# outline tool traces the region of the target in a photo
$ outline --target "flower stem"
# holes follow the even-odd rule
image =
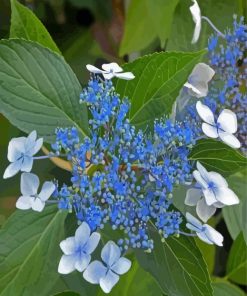
[[[203,19],[208,22],[208,23],[213,29],[214,30],[218,33],[218,35],[225,39],[226,39],[226,38],[225,34],[224,34],[216,28],[216,27],[211,21],[211,20],[204,16],[202,16],[201,19]]]

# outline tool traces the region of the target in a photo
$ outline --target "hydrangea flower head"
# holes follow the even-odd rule
[[[93,284],[99,284],[102,289],[105,293],[110,293],[113,287],[119,280],[119,275],[126,273],[130,269],[131,265],[131,261],[125,257],[121,257],[121,250],[113,241],[109,241],[103,248],[101,252],[101,256],[103,263],[99,261],[93,261],[86,269],[83,274],[84,279]]]
[[[221,208],[227,205],[234,205],[239,203],[239,200],[235,193],[229,188],[227,182],[221,175],[216,172],[209,172],[197,161],[197,169],[193,173],[195,179],[196,179],[198,187],[189,189],[186,196],[185,204],[191,206],[196,206],[196,211],[198,216],[205,222],[214,214],[217,208]]]
[[[40,193],[38,193],[39,183],[39,179],[35,174],[29,173],[23,173],[21,176],[21,190],[22,196],[18,199],[16,203],[16,207],[22,210],[32,209],[35,211],[41,212],[44,208],[45,207],[45,203],[49,198],[55,190],[55,184],[52,182],[45,182],[42,187]]]
[[[8,159],[11,163],[5,170],[3,178],[9,178],[15,175],[20,171],[25,172],[30,172],[32,168],[33,164],[33,155],[34,155],[41,149],[43,142],[43,138],[37,139],[37,135],[36,131],[33,131],[26,137],[13,138],[9,143],[8,150]]]
[[[224,239],[222,235],[208,224],[203,224],[197,219],[189,213],[186,213],[186,217],[187,221],[186,227],[191,230],[196,232],[197,236],[203,241],[209,244],[215,244],[219,246],[223,246],[223,241]]]
[[[202,125],[202,130],[208,137],[213,138],[219,138],[228,145],[233,148],[240,148],[241,145],[240,142],[233,134],[237,132],[237,118],[234,112],[230,111],[232,110],[225,109],[221,112],[216,122],[214,116],[214,115],[210,108],[198,101],[196,105],[196,108],[199,115],[204,122]]]
[[[86,67],[91,73],[98,74],[102,74],[105,79],[109,80],[115,77],[126,80],[131,80],[135,78],[135,76],[130,72],[123,72],[123,69],[116,63],[110,63],[108,64],[103,64],[102,67],[103,70],[99,69],[96,67],[92,65],[86,65]]]
[[[208,85],[209,81],[214,77],[215,72],[211,67],[204,63],[198,63],[194,68],[188,79],[188,81],[184,85],[188,90],[189,94],[196,97],[197,98],[199,98],[207,96],[208,92]]]
[[[91,255],[94,251],[98,245],[100,238],[100,234],[96,232],[91,233],[90,228],[86,222],[83,222],[77,229],[74,237],[70,237],[64,240],[60,243],[60,247],[64,254],[61,258],[58,268],[58,272],[62,274],[67,274],[72,272],[76,270],[80,272],[84,271],[87,267],[91,260]]]

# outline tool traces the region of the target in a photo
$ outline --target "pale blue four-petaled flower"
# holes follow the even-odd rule
[[[100,238],[100,234],[96,232],[91,233],[90,228],[86,222],[83,222],[77,229],[74,237],[69,237],[60,243],[60,247],[64,254],[61,258],[58,268],[58,272],[62,274],[68,274],[76,270],[80,272],[84,271],[90,262],[91,260],[91,253],[95,250],[98,245]]]
[[[214,115],[210,108],[198,101],[196,105],[196,108],[199,115],[204,122],[202,125],[202,129],[205,135],[211,138],[219,138],[228,145],[233,148],[240,148],[241,146],[239,141],[233,134],[237,132],[237,118],[235,113],[228,109],[224,109],[220,114],[216,122],[214,116]]]
[[[102,74],[104,78],[108,80],[113,78],[115,77],[126,80],[131,80],[135,78],[135,76],[130,72],[123,72],[123,69],[116,63],[110,63],[108,64],[103,64],[102,67],[103,70],[100,69],[92,65],[88,64],[86,66],[87,70],[95,74]]]
[[[126,273],[130,269],[131,265],[131,261],[124,257],[121,257],[121,253],[120,249],[113,241],[109,241],[103,248],[101,252],[101,256],[103,263],[99,261],[93,261],[86,269],[83,274],[84,279],[93,284],[99,284],[102,289],[105,293],[109,293],[112,289],[115,284],[119,281],[119,275]]]
[[[28,137],[23,137],[13,138],[10,142],[8,148],[8,153],[7,157],[8,159],[11,163],[5,170],[3,178],[9,178],[15,175],[20,171],[25,172],[30,172],[32,168],[33,164],[33,155],[35,155],[41,148],[43,143],[43,139],[41,138],[37,139],[37,134],[35,130],[28,135]]]
[[[225,206],[234,205],[239,203],[239,200],[236,194],[229,188],[227,182],[219,173],[215,172],[209,172],[202,166],[200,162],[197,162],[197,170],[193,171],[193,175],[197,182],[196,188],[192,188],[188,190],[186,195],[185,204],[191,206],[196,206],[196,210],[197,214],[200,219],[205,222],[216,212],[216,208],[222,208]]]
[[[39,179],[35,174],[29,173],[23,173],[21,176],[21,190],[22,196],[20,196],[16,203],[16,207],[19,209],[23,210],[32,209],[35,211],[41,212],[44,208],[46,202],[55,190],[55,188],[56,188],[54,183],[49,181],[45,182],[44,183],[41,189],[40,193],[38,193],[39,183]]]
[[[196,235],[203,241],[209,244],[215,244],[219,246],[223,246],[223,241],[224,239],[222,235],[208,224],[203,224],[197,219],[189,213],[186,213],[186,217],[187,221],[186,227],[191,230],[196,232]]]

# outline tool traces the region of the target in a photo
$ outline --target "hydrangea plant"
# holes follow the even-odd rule
[[[32,41],[13,39],[0,42],[0,63],[5,67],[1,73],[8,73],[10,67],[14,71],[5,76],[0,74],[0,86],[14,102],[10,103],[0,99],[0,111],[14,124],[29,135],[14,138],[9,141],[7,158],[9,163],[2,178],[7,179],[20,173],[20,195],[15,206],[21,210],[20,218],[30,215],[41,221],[49,216],[49,211],[56,211],[51,220],[62,217],[57,237],[48,237],[47,233],[41,234],[56,250],[56,273],[66,279],[70,274],[81,273],[80,281],[87,285],[98,285],[104,293],[110,293],[121,280],[122,275],[132,272],[137,258],[143,268],[150,272],[159,283],[163,294],[172,295],[194,295],[213,295],[206,265],[194,240],[198,239],[209,245],[223,246],[224,238],[220,231],[211,226],[211,218],[222,210],[242,202],[223,174],[237,171],[229,162],[236,162],[237,169],[246,167],[245,149],[246,143],[246,56],[247,29],[243,19],[234,18],[234,29],[221,33],[207,17],[202,16],[197,0],[190,8],[195,24],[193,44],[199,39],[203,20],[207,21],[216,33],[209,39],[208,52],[208,63],[202,63],[201,58],[205,52],[195,53],[166,53],[154,54],[120,66],[115,62],[102,64],[102,70],[89,64],[85,67],[90,73],[88,84],[81,88],[70,68],[58,54]],[[58,166],[67,170],[69,176],[67,182],[57,179],[46,180],[39,190],[40,179],[34,172],[33,164],[48,158]],[[24,122],[20,119],[21,101],[32,96],[36,111]],[[14,50],[29,71],[42,70],[37,78],[31,78],[10,62]],[[174,271],[174,277],[180,277],[179,272],[186,274],[180,285],[176,280],[171,284],[160,278],[166,268]],[[29,64],[37,52],[45,66],[52,64],[54,75],[49,76],[41,65],[34,62]],[[7,281],[2,295],[19,295],[14,285]],[[18,77],[21,81],[19,98],[11,87]],[[180,187],[186,188],[185,192],[177,198],[176,191]],[[66,229],[65,217],[69,220],[73,230]],[[28,279],[28,295],[32,295],[33,288]],[[70,84],[69,92],[64,86],[64,82]],[[190,265],[201,270],[191,271]],[[180,207],[181,203],[187,206],[185,211]],[[37,156],[41,149],[46,153]],[[41,283],[40,279],[36,277],[34,282]],[[25,87],[30,93],[22,92]],[[222,81],[216,80],[219,74]],[[163,62],[165,67],[159,68]],[[49,151],[44,146],[49,145]]]

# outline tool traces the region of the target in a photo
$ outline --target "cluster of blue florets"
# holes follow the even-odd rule
[[[243,145],[242,146],[243,150],[247,152],[247,73],[247,26],[244,22],[244,18],[241,18],[238,22],[237,17],[234,17],[233,27],[232,31],[228,29],[225,33],[225,40],[215,35],[210,37],[208,45],[210,66],[215,70],[216,74],[212,82],[209,94],[205,100],[205,103],[211,107],[214,111],[218,108],[222,109],[222,107],[229,108],[235,112],[238,118],[239,128],[237,136]]]
[[[130,246],[134,248],[153,249],[153,242],[148,232],[148,223],[152,222],[164,238],[179,232],[179,228],[182,221],[180,213],[172,208],[172,194],[174,186],[191,180],[191,165],[188,158],[192,146],[195,142],[195,135],[188,123],[172,123],[169,119],[163,118],[154,122],[153,134],[146,134],[142,130],[138,130],[129,122],[128,113],[130,109],[130,103],[126,98],[122,100],[116,92],[111,81],[102,81],[94,77],[80,95],[81,103],[87,104],[90,114],[89,126],[91,135],[80,140],[77,128],[67,129],[56,129],[57,141],[52,147],[58,154],[64,151],[73,165],[71,186],[63,185],[56,195],[59,200],[59,208],[74,212],[79,222],[86,221],[93,232],[98,228],[103,228],[106,223],[110,224],[112,228],[121,230],[123,234],[118,242],[122,249],[126,249]]]

